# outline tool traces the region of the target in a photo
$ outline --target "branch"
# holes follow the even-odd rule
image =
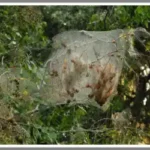
[[[104,19],[104,30],[106,30],[106,20],[109,13],[109,9],[107,7],[107,11]]]

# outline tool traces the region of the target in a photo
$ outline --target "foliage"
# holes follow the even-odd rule
[[[51,38],[57,34],[57,33],[65,31],[70,29],[75,30],[79,29],[80,30],[84,30],[89,22],[89,20],[93,13],[97,13],[96,12],[98,8],[93,6],[85,7],[87,6],[81,6],[83,7],[77,6],[50,6],[46,7],[41,7],[44,18],[45,21],[47,22],[46,35]]]
[[[149,16],[150,7],[148,6],[129,6],[131,7],[125,6],[121,6],[117,7],[112,7],[104,11],[99,13],[93,14],[90,20],[90,22],[88,26],[87,27],[88,30],[94,29],[95,30],[109,30],[118,28],[122,29],[123,28],[132,28],[143,27],[147,29],[149,29],[149,22],[150,14]]]
[[[16,65],[19,63],[23,63],[27,54],[31,53],[32,55],[31,49],[34,48],[41,48],[46,47],[47,43],[48,42],[46,37],[44,34],[44,27],[46,26],[46,22],[42,22],[42,16],[40,11],[39,8],[30,6],[26,7],[8,6],[4,6],[0,8],[0,17],[2,21],[0,27],[1,32],[0,35],[0,45],[1,51],[0,56],[5,58],[5,62],[11,62],[11,64]]]

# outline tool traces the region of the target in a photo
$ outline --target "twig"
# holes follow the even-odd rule
[[[76,132],[97,132],[97,133],[109,131],[115,128],[106,128],[108,129],[98,130],[84,129],[70,130],[61,131],[57,131],[55,132],[63,133]]]
[[[35,109],[32,110],[27,112],[26,115],[33,115],[31,114],[35,113],[39,111],[39,104],[38,104]]]
[[[0,76],[0,78],[5,74],[10,72],[11,71],[7,71],[3,72]]]
[[[2,56],[2,58],[1,65],[4,66],[4,56]]]
[[[138,75],[136,71],[126,62],[128,61],[124,61],[128,68],[132,70],[136,75],[138,78]]]
[[[109,8],[107,8],[107,10],[104,20],[104,30],[106,30],[106,20],[109,13]]]

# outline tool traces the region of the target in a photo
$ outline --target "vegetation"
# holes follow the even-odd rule
[[[130,113],[127,108],[130,108],[131,103],[129,104],[135,96],[136,87],[135,84],[135,73],[131,70],[124,70],[122,74],[118,88],[118,95],[115,96],[109,109],[105,112],[96,107],[78,104],[73,106],[66,104],[56,106],[52,106],[41,94],[41,85],[44,81],[43,77],[45,68],[43,67],[47,59],[50,57],[53,50],[52,45],[52,37],[61,32],[68,30],[79,30],[100,31],[104,31],[121,28],[120,29],[143,27],[150,31],[150,6],[0,6],[0,17],[1,21],[0,28],[0,58],[1,62],[0,73],[0,126],[0,143],[3,144],[136,144],[141,143],[146,144],[150,144],[150,128],[148,119],[150,111],[147,109],[145,114],[139,119],[135,119],[131,121],[127,118],[120,127],[120,122],[114,122],[113,118],[115,114],[127,110],[128,115]],[[149,51],[149,42],[146,46],[146,50]],[[137,66],[134,68],[138,71]],[[144,62],[145,64],[145,60],[140,60]]]

